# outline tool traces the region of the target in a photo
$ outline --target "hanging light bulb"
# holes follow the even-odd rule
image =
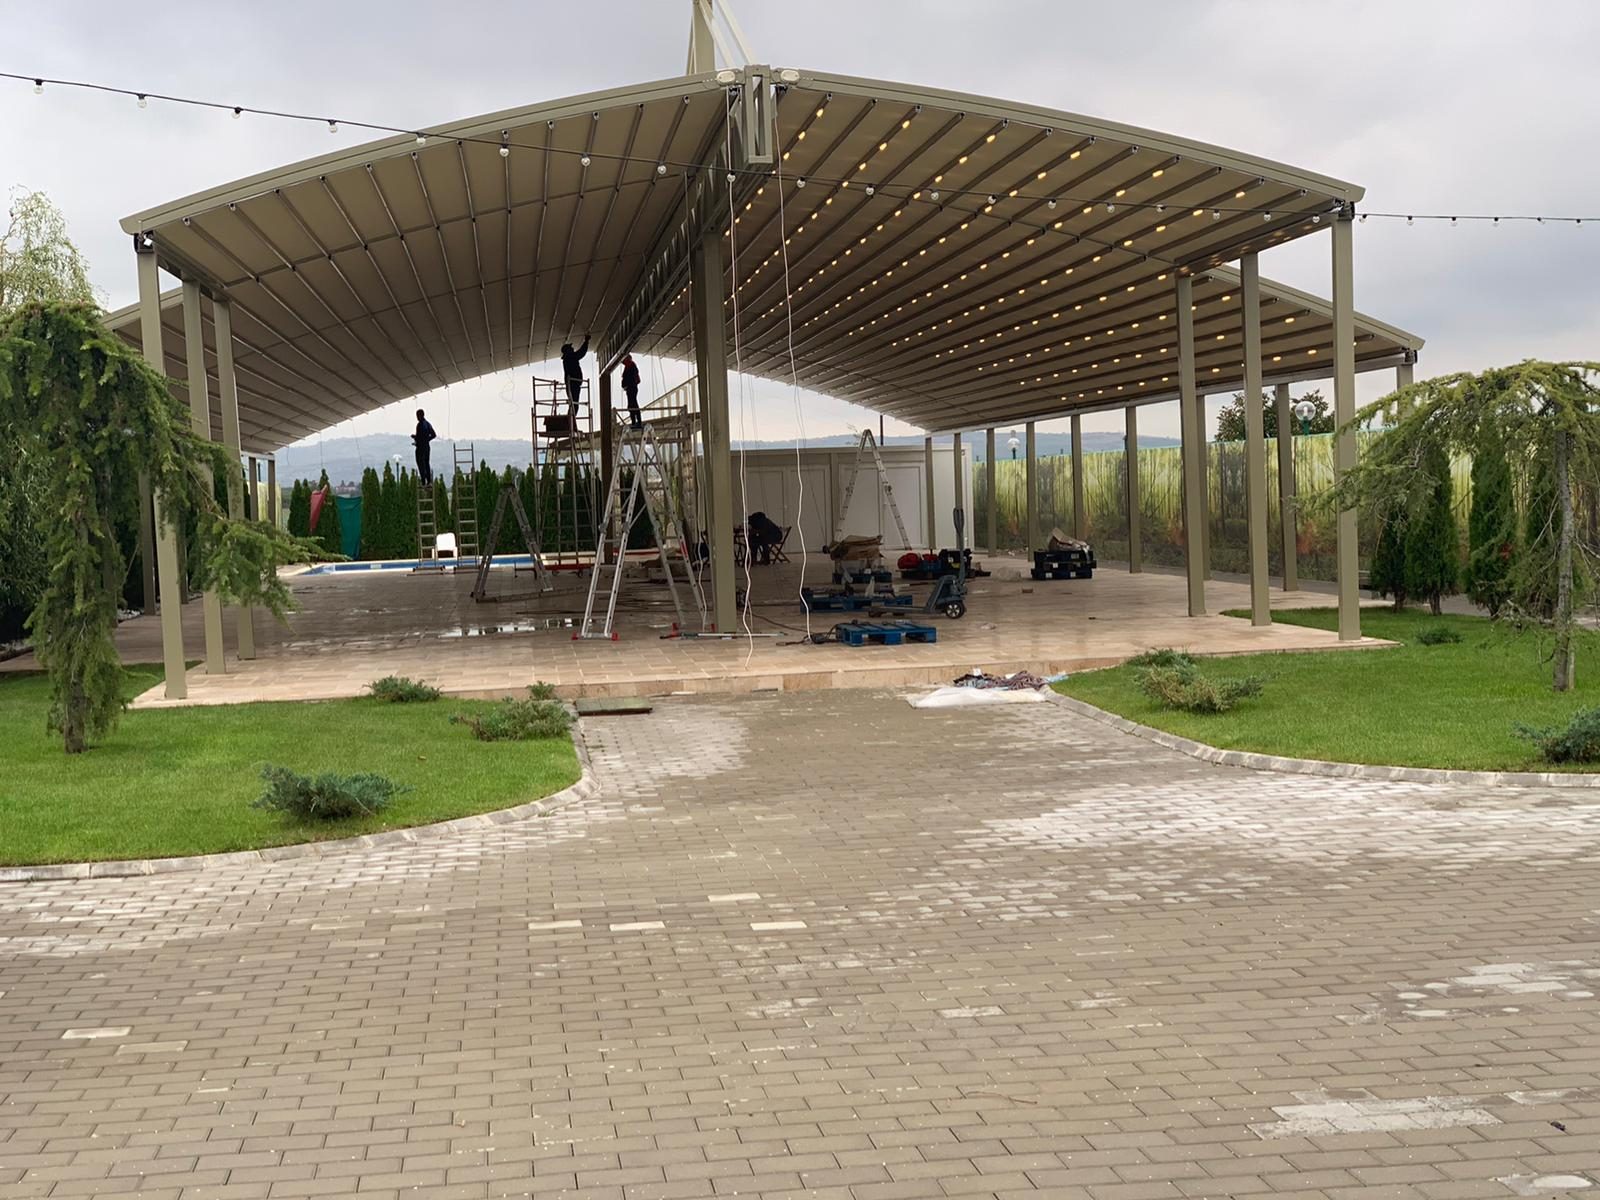
[[[1272,219],[1272,213],[1269,211],[1262,213],[1262,219],[1264,223],[1269,223]]]
[[[1411,227],[1414,223],[1414,218],[1408,215],[1406,219],[1406,224]]]
[[[1047,209],[1054,210],[1057,206],[1057,202],[1053,197],[1047,201]]]
[[[422,146],[426,145],[427,139],[425,134],[418,132],[415,136],[415,141],[418,146]]]
[[[993,194],[989,194],[987,197],[987,203],[992,206],[998,202],[997,197]]]
[[[510,154],[510,148],[508,144],[502,143],[499,147],[499,153],[502,158],[507,158]]]
[[[148,100],[145,94],[137,94],[137,100],[138,106],[142,109],[148,108]]]
[[[665,176],[667,172],[667,167],[665,163],[658,163],[656,169],[657,176]]]
[[[1213,209],[1211,215],[1213,221],[1219,221],[1221,217],[1221,213],[1220,210]]]
[[[1108,214],[1115,213],[1116,207],[1114,203],[1107,203],[1105,207]]]
[[[242,118],[242,108],[235,106],[232,111],[232,115],[233,119],[238,120]]]
[[[726,180],[730,185],[736,181],[736,174],[730,171],[726,176]]]
[[[799,177],[796,181],[795,185],[797,189],[803,189],[806,185],[806,179],[803,177]]]
[[[940,198],[940,192],[936,189],[929,191],[929,196],[931,200],[937,202]]]
[[[334,120],[328,120],[328,130],[330,134],[336,134],[338,131],[338,123]]]
[[[875,188],[872,184],[865,187],[865,194],[870,197],[875,195]]]
[[[43,93],[44,87],[42,79],[35,78],[33,89],[35,95]]]
[[[586,168],[591,165],[591,158],[587,153],[581,156],[580,161],[581,165]]]

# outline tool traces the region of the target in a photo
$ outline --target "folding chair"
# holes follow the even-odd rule
[[[772,547],[770,560],[774,563],[787,563],[791,561],[783,551],[793,526],[784,526],[782,530],[782,535],[779,542]]]

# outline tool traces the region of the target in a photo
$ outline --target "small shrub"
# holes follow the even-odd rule
[[[1138,686],[1145,695],[1165,708],[1196,713],[1221,713],[1229,711],[1242,699],[1258,696],[1263,690],[1264,682],[1258,675],[1229,679],[1213,679],[1198,672],[1191,662],[1187,665],[1146,667],[1138,673]]]
[[[260,773],[267,786],[262,795],[252,803],[252,807],[286,814],[300,821],[329,821],[376,813],[385,809],[395,795],[411,790],[380,775],[368,773],[345,776],[332,773],[322,773],[314,778],[303,776],[287,768],[266,764]]]
[[[1190,654],[1170,648],[1156,648],[1144,652],[1129,659],[1127,665],[1137,668],[1157,667],[1170,669],[1175,668],[1192,668],[1196,666],[1196,659]]]
[[[1534,743],[1543,758],[1549,763],[1589,763],[1600,762],[1600,706],[1577,709],[1564,728],[1556,726],[1539,728],[1518,724],[1512,729],[1516,736]]]
[[[442,692],[437,688],[406,677],[390,675],[376,680],[368,685],[372,698],[385,702],[396,703],[431,702],[442,698]]]
[[[1429,645],[1455,644],[1463,641],[1462,635],[1455,629],[1447,625],[1437,624],[1425,627],[1416,635],[1415,640],[1418,644]]]
[[[530,697],[535,700],[553,700],[557,698],[555,685],[544,682],[535,682],[529,689]]]
[[[529,699],[504,699],[483,714],[458,713],[451,716],[452,723],[467,725],[476,739],[483,741],[518,741],[553,738],[565,735],[571,726],[571,716],[565,706],[549,697],[553,690],[548,684],[537,684],[529,689]]]

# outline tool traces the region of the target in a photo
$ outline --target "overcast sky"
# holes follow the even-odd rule
[[[1134,4],[1065,4],[1058,0],[735,0],[755,60],[990,94],[1140,125],[1243,150],[1365,185],[1368,211],[1542,213],[1600,218],[1600,97],[1593,54],[1600,41],[1600,5],[1590,0],[1341,0],[1172,0]],[[586,0],[582,3],[388,0],[287,0],[253,5],[171,0],[148,6],[81,0],[73,4],[31,5],[9,23],[0,69],[411,127],[682,72],[686,51],[689,0]],[[0,185],[44,190],[62,209],[111,308],[135,299],[134,257],[116,222],[125,215],[217,183],[330,150],[335,139],[321,128],[151,104],[145,111],[126,98],[0,81]],[[1426,337],[1420,375],[1477,368],[1527,357],[1600,358],[1600,220],[1577,225],[1414,225],[1373,219],[1356,227],[1357,308]],[[458,436],[521,436],[527,429],[526,373],[490,377],[423,401]],[[1329,293],[1328,237],[1309,237],[1262,255],[1263,275],[1321,294]],[[792,437],[798,424],[787,389],[756,381],[750,388],[744,437]],[[807,394],[803,408],[807,434],[841,432],[877,420],[859,408]],[[328,435],[408,428],[409,403],[336,426]],[[1176,405],[1157,405],[1141,415],[1141,430],[1176,435]],[[679,364],[645,370],[645,389],[685,377]],[[1392,372],[1363,378],[1363,399],[1388,390]],[[1120,429],[1120,415],[1086,418],[1088,429]]]

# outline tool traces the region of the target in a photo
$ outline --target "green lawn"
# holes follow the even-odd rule
[[[571,740],[484,744],[447,719],[452,712],[485,709],[488,703],[445,700],[424,704],[383,704],[368,700],[259,704],[125,712],[114,731],[84,755],[66,756],[58,736],[45,733],[48,681],[36,675],[0,675],[0,723],[6,746],[0,757],[0,865],[173,856],[258,848],[411,826],[503,808],[546,796],[575,782],[581,774]],[[268,761],[308,774],[324,771],[381,773],[412,788],[375,817],[306,826],[249,806],[261,792],[260,767]],[[160,682],[159,667],[134,667],[126,673],[130,697]]]
[[[1485,618],[1362,609],[1363,634],[1403,643],[1396,648],[1222,657],[1203,660],[1202,670],[1220,677],[1254,674],[1266,677],[1265,694],[1221,715],[1203,715],[1161,710],[1136,690],[1133,669],[1125,667],[1081,674],[1056,685],[1057,690],[1140,723],[1223,748],[1346,762],[1484,770],[1550,770],[1528,744],[1511,736],[1512,724],[1562,724],[1576,708],[1600,704],[1600,634],[1582,633],[1578,651],[1577,690],[1562,696],[1551,692],[1548,637],[1499,629]],[[1333,630],[1338,626],[1335,608],[1274,612],[1274,621]],[[1424,645],[1413,641],[1419,630],[1443,622],[1464,636],[1460,644]]]

